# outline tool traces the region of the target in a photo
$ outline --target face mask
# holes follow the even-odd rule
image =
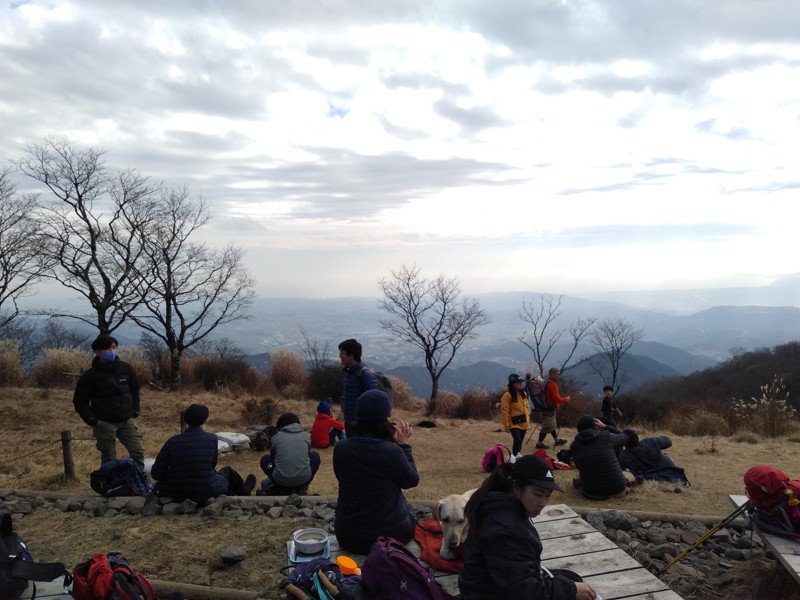
[[[113,350],[107,350],[100,353],[100,355],[101,359],[108,362],[112,362],[114,361],[116,356],[116,352]]]

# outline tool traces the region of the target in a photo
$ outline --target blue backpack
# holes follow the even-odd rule
[[[104,496],[145,496],[153,489],[147,476],[132,458],[111,460],[105,463],[97,470],[90,474],[90,486],[96,492]]]

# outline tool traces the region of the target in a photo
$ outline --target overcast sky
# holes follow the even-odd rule
[[[119,1],[3,0],[0,18],[0,161],[7,163],[47,136],[69,138],[81,146],[105,149],[111,168],[134,168],[171,186],[183,185],[209,201],[214,217],[202,235],[212,246],[234,241],[244,247],[261,296],[378,295],[377,280],[403,264],[418,264],[426,275],[456,275],[466,293],[530,290],[572,294],[599,289],[664,289],[768,284],[779,274],[797,272],[800,172],[800,3],[795,0],[449,0],[219,0]]]

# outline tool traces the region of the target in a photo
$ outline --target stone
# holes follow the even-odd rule
[[[189,499],[187,499],[180,503],[176,511],[177,514],[189,514],[193,513],[197,511],[198,507],[197,503]]]
[[[243,561],[246,557],[246,553],[244,549],[239,547],[225,547],[220,552],[220,557],[224,565],[232,565]]]
[[[147,503],[146,499],[141,496],[131,498],[127,504],[126,508],[128,513],[132,515],[136,515],[142,513],[143,510]]]
[[[282,516],[282,514],[283,508],[279,506],[273,506],[267,511],[267,515],[272,518],[278,518]]]

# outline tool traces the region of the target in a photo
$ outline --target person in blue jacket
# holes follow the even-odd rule
[[[151,475],[156,482],[153,490],[156,494],[179,502],[189,498],[201,506],[210,498],[225,494],[241,496],[249,496],[256,482],[255,474],[250,474],[244,482],[241,477],[235,470],[228,466],[216,471],[218,456],[218,441],[215,435],[203,429],[209,415],[209,408],[200,404],[191,404],[184,412],[184,419],[188,427],[185,431],[168,439],[158,454],[151,469]]]
[[[412,539],[417,519],[401,490],[418,486],[419,476],[409,442],[412,434],[412,427],[406,422],[390,423],[391,403],[389,396],[381,390],[369,390],[360,395],[357,402],[356,419],[352,429],[353,433],[334,447],[333,458],[334,473],[339,483],[339,490],[334,523],[335,533],[340,546],[347,551],[366,555],[374,542],[380,536],[392,537],[405,544]]]
[[[362,345],[355,339],[350,338],[341,342],[338,347],[340,360],[344,373],[344,386],[342,402],[342,412],[345,425],[345,432],[347,436],[351,435],[351,427],[357,418],[356,413],[357,401],[360,395],[367,391],[380,388],[378,382],[372,371],[366,367],[362,361]]]

